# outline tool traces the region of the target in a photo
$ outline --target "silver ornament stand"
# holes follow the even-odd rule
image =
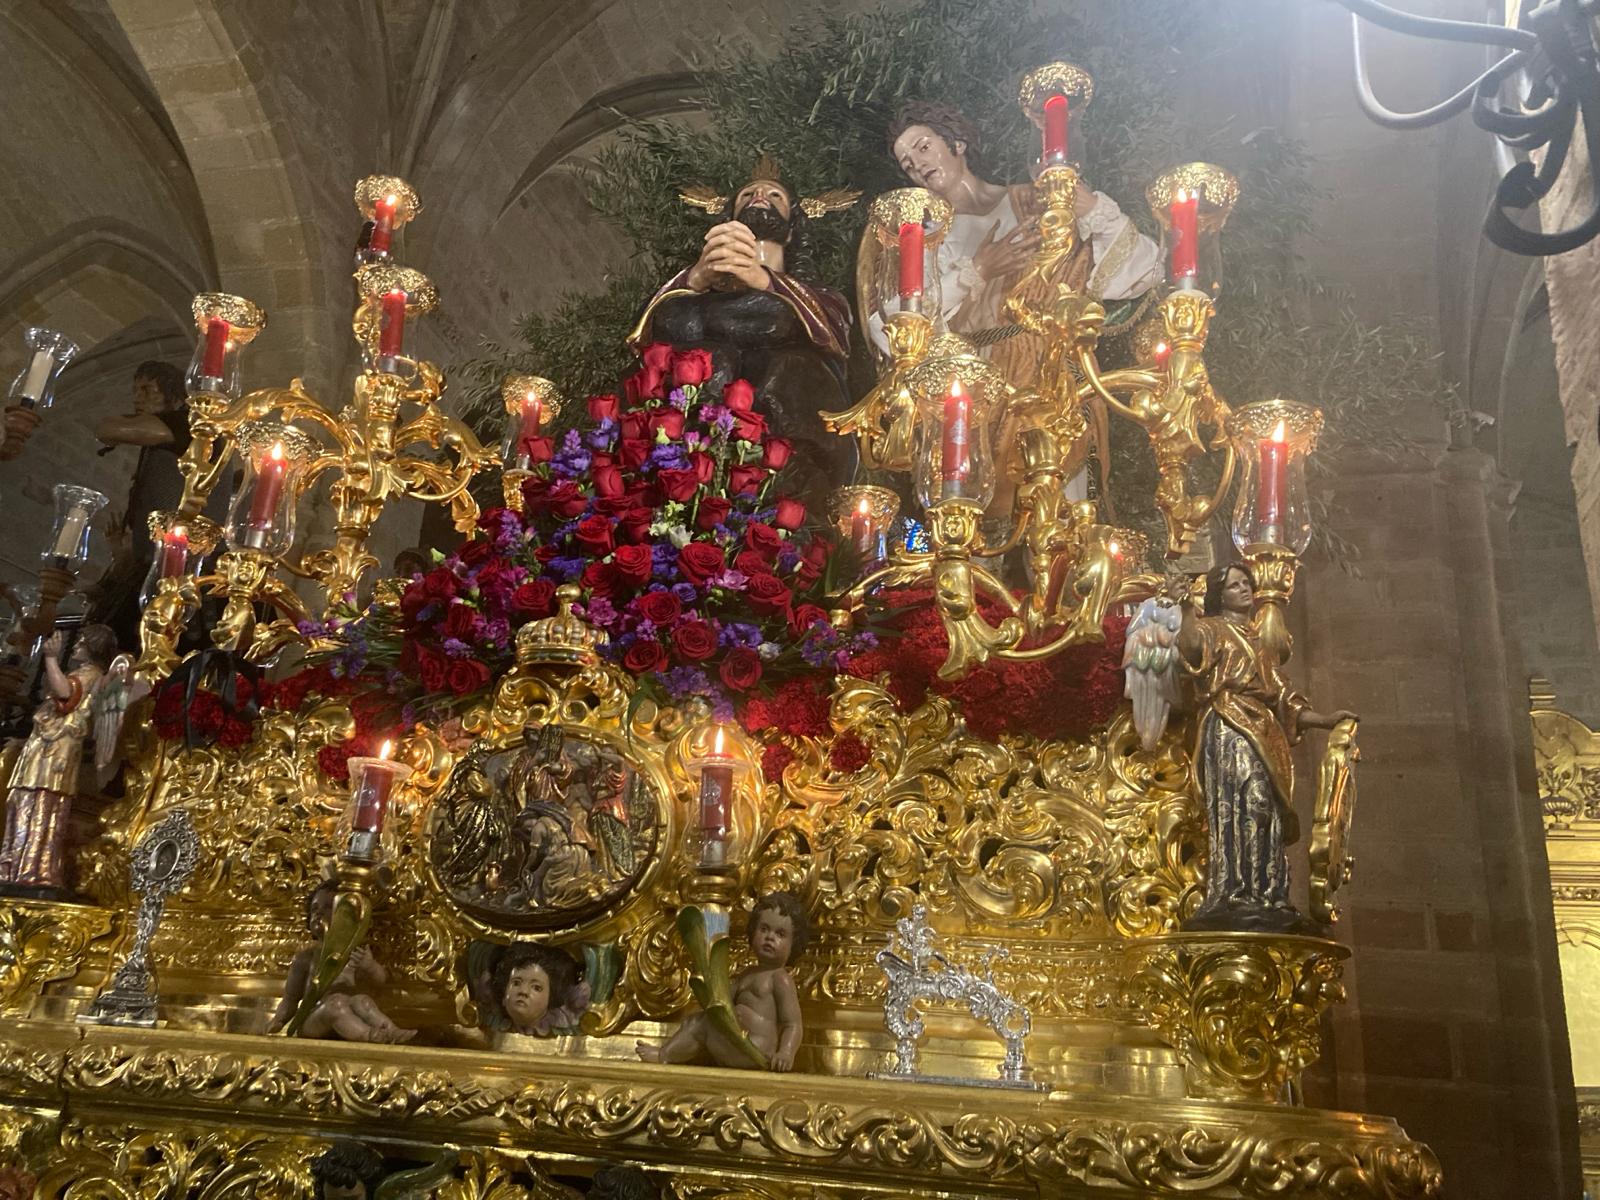
[[[132,948],[113,975],[111,985],[97,996],[90,1010],[77,1018],[82,1023],[152,1027],[158,1023],[158,1007],[154,973],[148,962],[148,950],[161,920],[166,899],[184,889],[199,858],[199,840],[188,809],[177,808],[148,830],[135,846],[130,863],[131,890],[141,896]]]
[[[1005,949],[992,950],[984,960],[981,975],[968,968],[953,965],[936,949],[937,935],[927,923],[926,907],[918,904],[908,917],[899,920],[887,946],[875,956],[889,983],[884,1003],[885,1025],[896,1040],[896,1056],[889,1070],[868,1075],[872,1078],[977,1086],[1047,1090],[1047,1085],[1033,1080],[1025,1058],[1024,1041],[1031,1031],[1031,1012],[1003,992],[993,979],[993,960],[1008,956]],[[918,1008],[921,1003],[963,1001],[974,1018],[987,1024],[1005,1044],[1005,1055],[996,1080],[926,1075],[918,1072],[918,1044],[926,1029]]]

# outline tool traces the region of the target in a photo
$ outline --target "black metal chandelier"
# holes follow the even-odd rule
[[[1520,256],[1548,256],[1571,251],[1600,235],[1600,57],[1597,53],[1595,31],[1600,0],[1520,0],[1516,23],[1504,25],[1423,17],[1406,13],[1374,0],[1335,0],[1351,12],[1355,78],[1361,107],[1372,120],[1387,128],[1403,130],[1431,127],[1470,109],[1475,125],[1497,137],[1511,153],[1523,155],[1500,178],[1483,225],[1490,242]],[[1362,19],[1403,34],[1436,40],[1480,45],[1503,54],[1479,76],[1438,105],[1412,113],[1394,112],[1380,103],[1370,86],[1362,45]],[[1521,226],[1510,214],[1536,205],[1551,190],[1566,165],[1579,114],[1583,125],[1592,190],[1591,209],[1585,218],[1563,230],[1545,232]],[[1546,152],[1537,167],[1528,155],[1542,147]],[[1502,97],[1507,91],[1516,93],[1509,102]]]

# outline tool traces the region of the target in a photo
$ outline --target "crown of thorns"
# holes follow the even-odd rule
[[[808,218],[816,218],[851,207],[860,198],[860,191],[837,188],[825,191],[815,196],[799,198],[798,205]],[[706,185],[694,185],[680,190],[679,197],[688,206],[699,209],[709,215],[714,215],[724,210],[730,197]],[[773,157],[763,152],[756,162],[749,179],[739,190],[757,182],[774,182],[792,196],[794,191],[782,182],[780,166]]]

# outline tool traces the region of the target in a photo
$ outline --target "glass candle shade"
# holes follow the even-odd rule
[[[30,327],[25,331],[24,342],[27,352],[26,364],[13,381],[7,395],[10,403],[24,408],[41,410],[51,406],[57,380],[61,372],[79,353],[79,347],[64,334],[44,327]]]
[[[1070,118],[1091,103],[1094,92],[1093,79],[1087,72],[1073,64],[1057,61],[1035,68],[1024,77],[1020,85],[1018,103],[1024,113],[1040,131],[1041,151],[1039,162],[1041,169],[1068,164],[1070,157]]]
[[[344,859],[362,862],[375,862],[385,858],[385,838],[389,811],[400,788],[412,773],[411,767],[390,757],[392,743],[385,741],[377,757],[354,757],[349,760],[350,800],[341,824],[339,843]]]
[[[241,395],[241,352],[266,325],[265,314],[246,298],[224,293],[200,293],[193,299],[192,308],[197,334],[196,344],[186,376],[186,388],[190,396],[214,396],[236,399]]]
[[[1281,546],[1301,555],[1309,544],[1312,524],[1305,483],[1305,460],[1315,446],[1323,424],[1322,414],[1314,408],[1286,400],[1274,399],[1240,407],[1229,419],[1228,429],[1239,463],[1238,480],[1232,527],[1233,542],[1240,548],[1258,545]]]
[[[194,578],[199,575],[204,559],[214,550],[219,539],[219,529],[204,518],[181,518],[173,511],[155,511],[149,517],[149,532],[153,548],[151,563],[140,592],[140,605],[146,605],[157,594],[162,580],[168,578]]]
[[[396,176],[375,175],[362,179],[355,187],[354,202],[365,223],[357,249],[357,261],[361,264],[386,263],[392,259],[396,234],[422,209],[415,189]]]
[[[528,471],[551,458],[555,446],[546,432],[562,410],[562,397],[551,380],[537,375],[513,374],[506,377],[501,390],[506,415],[502,452],[503,468],[508,471]]]
[[[238,435],[238,450],[244,470],[229,509],[225,531],[226,544],[233,550],[255,549],[277,557],[286,553],[292,545],[301,474],[314,449],[310,439],[297,428],[277,422],[263,421],[242,426]]]
[[[49,537],[41,556],[43,565],[76,571],[87,561],[93,519],[109,502],[104,494],[90,488],[67,484],[57,484],[54,488],[55,517]]]
[[[1218,295],[1224,279],[1220,236],[1240,192],[1237,179],[1221,167],[1206,163],[1190,163],[1165,171],[1147,188],[1147,199],[1162,233],[1161,253],[1168,285],[1173,290],[1196,290]]]
[[[432,310],[438,299],[437,292],[425,276],[412,269],[381,263],[361,267],[356,274],[358,289],[365,299],[355,321],[356,336],[361,345],[366,369],[387,374],[400,374],[408,360],[405,350],[411,321]]]
[[[961,499],[986,508],[994,493],[996,483],[990,431],[1006,389],[1001,373],[979,357],[970,343],[956,335],[945,334],[932,339],[925,359],[909,372],[908,383],[916,408],[912,453],[917,498],[925,510],[945,501]]]
[[[877,315],[880,321],[900,312],[914,312],[937,318],[941,310],[940,277],[937,253],[953,213],[949,203],[923,188],[901,188],[880,195],[873,201],[869,217],[869,235],[876,244],[874,288],[879,301]]]
[[[694,785],[693,805],[686,831],[688,857],[702,867],[733,867],[743,862],[750,845],[750,817],[741,801],[741,781],[753,766],[740,738],[720,722],[700,725],[689,734],[689,752],[686,759]]]
[[[835,524],[846,544],[852,547],[864,573],[876,568],[885,559],[891,530],[900,508],[899,497],[890,489],[869,485],[849,485],[835,489],[832,507]]]

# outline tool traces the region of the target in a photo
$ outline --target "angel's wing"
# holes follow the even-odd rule
[[[114,658],[91,698],[93,735],[95,746],[94,762],[98,770],[105,771],[115,758],[125,714],[133,699],[132,657],[126,653]]]
[[[859,190],[836,188],[822,192],[813,197],[802,198],[800,204],[808,218],[816,219],[834,212],[846,210],[854,205],[861,195]]]
[[[1151,598],[1144,601],[1128,627],[1123,658],[1126,696],[1132,701],[1134,724],[1145,750],[1153,751],[1165,730],[1171,710],[1178,698],[1177,687],[1178,660],[1177,639],[1182,620],[1180,607]]]
[[[691,185],[680,190],[679,197],[682,202],[691,207],[696,208],[709,215],[715,215],[723,210],[729,198],[704,185]]]

